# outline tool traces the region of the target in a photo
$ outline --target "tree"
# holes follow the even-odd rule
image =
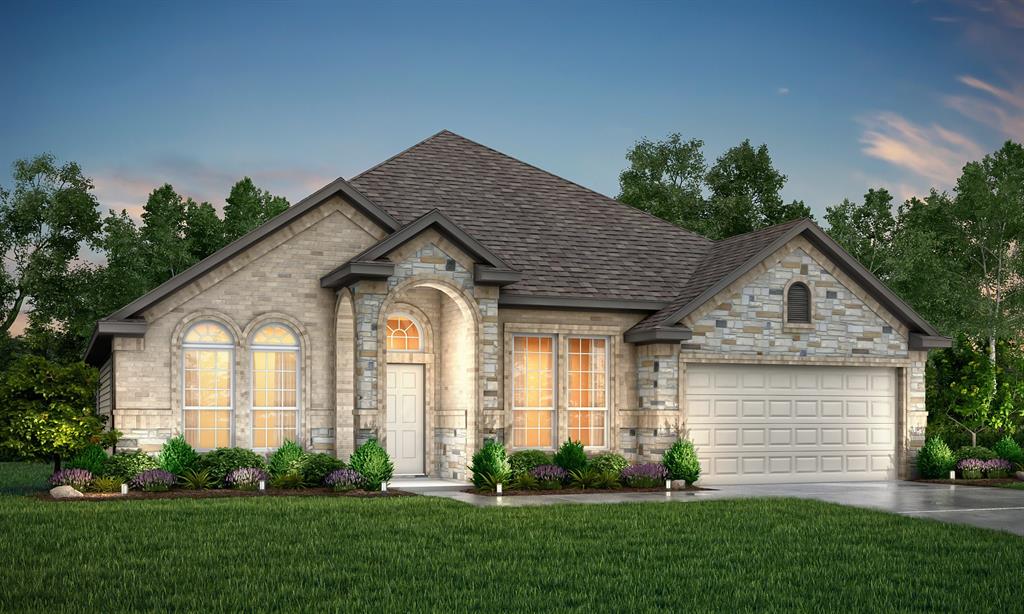
[[[680,134],[671,134],[666,140],[654,142],[644,139],[638,141],[626,156],[630,166],[620,174],[620,190],[619,200],[671,222],[714,239],[719,239],[811,215],[809,208],[801,201],[784,202],[779,194],[787,178],[774,168],[766,145],[754,149],[748,140],[726,151],[709,170],[702,151],[703,141],[694,138],[684,142]]]
[[[724,238],[792,220],[811,216],[810,209],[801,201],[784,202],[780,194],[787,178],[774,168],[767,146],[763,144],[756,149],[751,145],[749,140],[744,140],[741,144],[726,151],[709,170],[706,176],[706,182],[711,193],[710,202],[711,230],[709,234],[712,238]]]
[[[0,269],[0,331],[9,331],[22,308],[35,303],[58,301],[67,294],[61,284],[75,266],[80,250],[86,242],[93,240],[100,227],[99,215],[91,181],[83,175],[79,166],[72,161],[60,166],[52,155],[44,154],[28,160],[16,160],[13,168],[14,190],[10,192],[0,188],[0,252],[7,261]],[[29,325],[49,325],[45,312],[32,312]]]
[[[829,225],[828,233],[834,239],[875,275],[884,280],[890,276],[890,268],[893,264],[891,251],[896,222],[892,212],[892,196],[885,188],[871,189],[865,194],[863,203],[857,204],[845,198],[841,204],[827,207],[825,218]]]
[[[141,216],[143,224],[140,229],[139,238],[143,242],[146,261],[145,266],[151,275],[150,283],[158,284],[182,271],[192,263],[191,252],[187,239],[186,216],[185,201],[170,184],[165,184],[150,193]]]
[[[245,177],[233,186],[226,201],[223,226],[225,244],[235,240],[288,208],[289,204],[285,197],[275,196],[257,187],[249,177]]]
[[[207,202],[197,203],[189,197],[185,204],[185,224],[191,260],[194,264],[218,250],[226,244],[223,223],[213,206]]]
[[[639,209],[683,227],[699,232],[705,229],[708,219],[705,200],[702,194],[706,164],[702,150],[704,142],[696,138],[684,142],[680,134],[672,133],[666,140],[653,142],[644,137],[625,155],[631,166],[620,174],[620,193],[618,199]]]
[[[103,419],[94,412],[93,397],[96,381],[96,371],[79,362],[68,365],[61,365],[37,356],[26,355],[19,358],[0,374],[0,455],[27,458],[53,458],[55,470],[60,470],[61,460],[102,438]]]

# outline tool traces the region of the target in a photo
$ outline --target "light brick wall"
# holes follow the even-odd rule
[[[248,447],[250,441],[249,423],[250,389],[248,340],[245,335],[255,324],[280,315],[297,324],[303,339],[302,382],[302,437],[304,445],[333,451],[335,422],[334,332],[335,292],[320,287],[319,278],[379,240],[384,233],[351,207],[336,198],[308,213],[149,309],[144,315],[149,327],[144,339],[119,338],[115,340],[116,427],[124,433],[122,447],[155,450],[171,435],[182,432],[180,341],[186,324],[208,317],[226,323],[235,336],[235,444]]]

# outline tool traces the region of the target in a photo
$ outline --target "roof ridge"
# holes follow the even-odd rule
[[[808,222],[815,223],[811,217],[803,217],[795,219],[735,235],[734,235],[713,241],[717,245],[739,238],[757,234],[773,230],[778,230],[807,221]]]
[[[554,179],[573,186],[615,204],[637,212],[671,228],[696,238],[702,239],[709,242],[713,241],[698,233],[663,219],[643,210],[613,198],[535,165],[493,148],[489,146],[446,129],[444,129],[383,161],[349,180],[354,181],[416,148],[442,135],[449,135],[493,153],[515,163],[529,168],[544,174]]]

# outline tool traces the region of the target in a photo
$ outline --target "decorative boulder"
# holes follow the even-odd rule
[[[71,486],[64,485],[53,488],[49,491],[51,496],[56,499],[75,498],[81,498],[85,495]]]
[[[1015,475],[1016,475],[1017,479],[1020,480],[1024,481],[1024,471],[1017,471]]]

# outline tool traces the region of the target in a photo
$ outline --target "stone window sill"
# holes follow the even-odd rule
[[[792,332],[796,333],[813,332],[817,329],[814,323],[783,323],[783,332]]]

